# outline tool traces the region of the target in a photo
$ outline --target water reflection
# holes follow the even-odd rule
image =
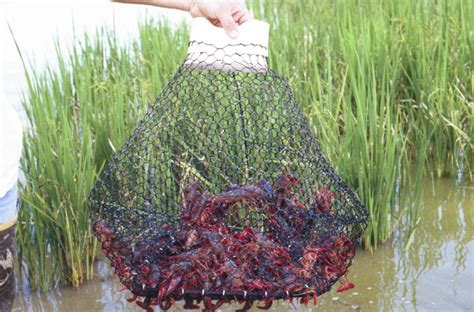
[[[380,247],[374,255],[364,251],[359,251],[350,270],[350,277],[356,283],[356,288],[346,293],[338,294],[334,291],[320,297],[317,307],[310,306],[292,305],[286,302],[274,304],[271,311],[351,311],[355,310],[370,311],[387,311],[466,310],[473,310],[474,278],[474,231],[473,227],[474,197],[474,185],[447,179],[432,180],[426,179],[423,186],[423,197],[421,210],[422,220],[417,228],[410,246],[406,248],[408,236],[401,231],[396,234],[392,241]],[[79,289],[63,288],[50,292],[45,296],[24,291],[18,296],[13,311],[144,311],[125,300],[130,295],[125,292],[119,292],[121,285],[112,276],[107,262],[103,261],[97,264],[98,279],[89,282]],[[239,305],[225,306],[221,311],[234,311]],[[183,311],[181,304],[172,311]]]

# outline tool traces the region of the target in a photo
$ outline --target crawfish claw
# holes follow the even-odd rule
[[[266,310],[270,309],[273,303],[273,299],[272,298],[270,299],[264,300],[262,301],[263,305],[257,305],[257,308],[264,310]]]

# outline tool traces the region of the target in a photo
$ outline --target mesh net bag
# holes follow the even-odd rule
[[[234,301],[242,303],[242,311],[248,310],[256,300],[260,308],[268,308],[273,300],[299,298],[304,303],[329,290],[336,281],[340,280],[339,292],[354,286],[346,280],[347,270],[355,253],[355,245],[365,227],[367,212],[357,197],[328,164],[291,91],[287,81],[267,67],[268,24],[256,21],[241,25],[240,43],[216,45],[224,34],[222,30],[214,30],[215,36],[194,31],[202,27],[215,28],[197,19],[192,28],[188,54],[184,62],[154,104],[150,105],[131,136],[113,158],[99,178],[90,196],[90,204],[95,212],[93,229],[121,281],[134,295],[129,299],[149,311],[154,304],[166,310],[177,300],[185,300],[184,308],[196,308],[202,300],[205,310],[212,311],[224,303]],[[250,28],[246,35],[244,25]]]

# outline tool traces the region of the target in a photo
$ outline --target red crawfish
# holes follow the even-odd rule
[[[287,193],[288,193],[292,186],[299,183],[299,180],[293,176],[289,173],[285,173],[281,175],[280,176],[274,184],[273,188],[276,192],[277,197],[276,198],[275,208],[279,208],[282,207],[282,203],[285,201],[285,197]]]
[[[196,229],[192,229],[190,230],[189,230],[186,236],[185,245],[186,248],[189,248],[195,245],[199,237],[199,234],[197,230]]]
[[[245,302],[244,306],[241,308],[236,310],[236,312],[245,312],[249,310],[250,310],[253,305],[254,300],[250,299],[245,299],[247,300],[240,300],[239,303]]]
[[[311,209],[321,212],[326,213],[330,215],[334,215],[334,213],[330,208],[332,204],[332,198],[335,194],[335,193],[326,188],[320,188],[315,191],[314,196],[314,201],[312,205],[311,204]]]
[[[183,307],[185,309],[191,309],[189,310],[195,309],[199,309],[199,305],[195,304],[194,305],[194,300],[192,299],[185,299],[185,303]]]
[[[160,304],[171,294],[177,289],[182,281],[182,277],[178,274],[172,274],[170,277],[164,280],[160,283],[157,299],[157,302]]]
[[[228,299],[224,298],[222,298],[216,301],[216,303],[214,303],[212,302],[212,298],[209,296],[204,296],[203,300],[204,306],[205,308],[202,310],[208,312],[215,311],[225,303],[229,301]]]
[[[261,305],[257,305],[257,308],[264,310],[266,310],[270,309],[275,299],[274,297],[270,297],[265,299],[264,299],[260,301]]]
[[[339,278],[340,283],[340,287],[337,288],[337,292],[342,292],[346,291],[355,287],[356,286],[352,283],[348,281],[347,276],[347,271],[344,275]]]

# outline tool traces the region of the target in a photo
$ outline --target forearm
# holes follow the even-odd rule
[[[150,5],[162,7],[166,8],[177,9],[185,11],[189,11],[191,4],[192,0],[113,0],[113,2],[125,3],[138,4]]]

